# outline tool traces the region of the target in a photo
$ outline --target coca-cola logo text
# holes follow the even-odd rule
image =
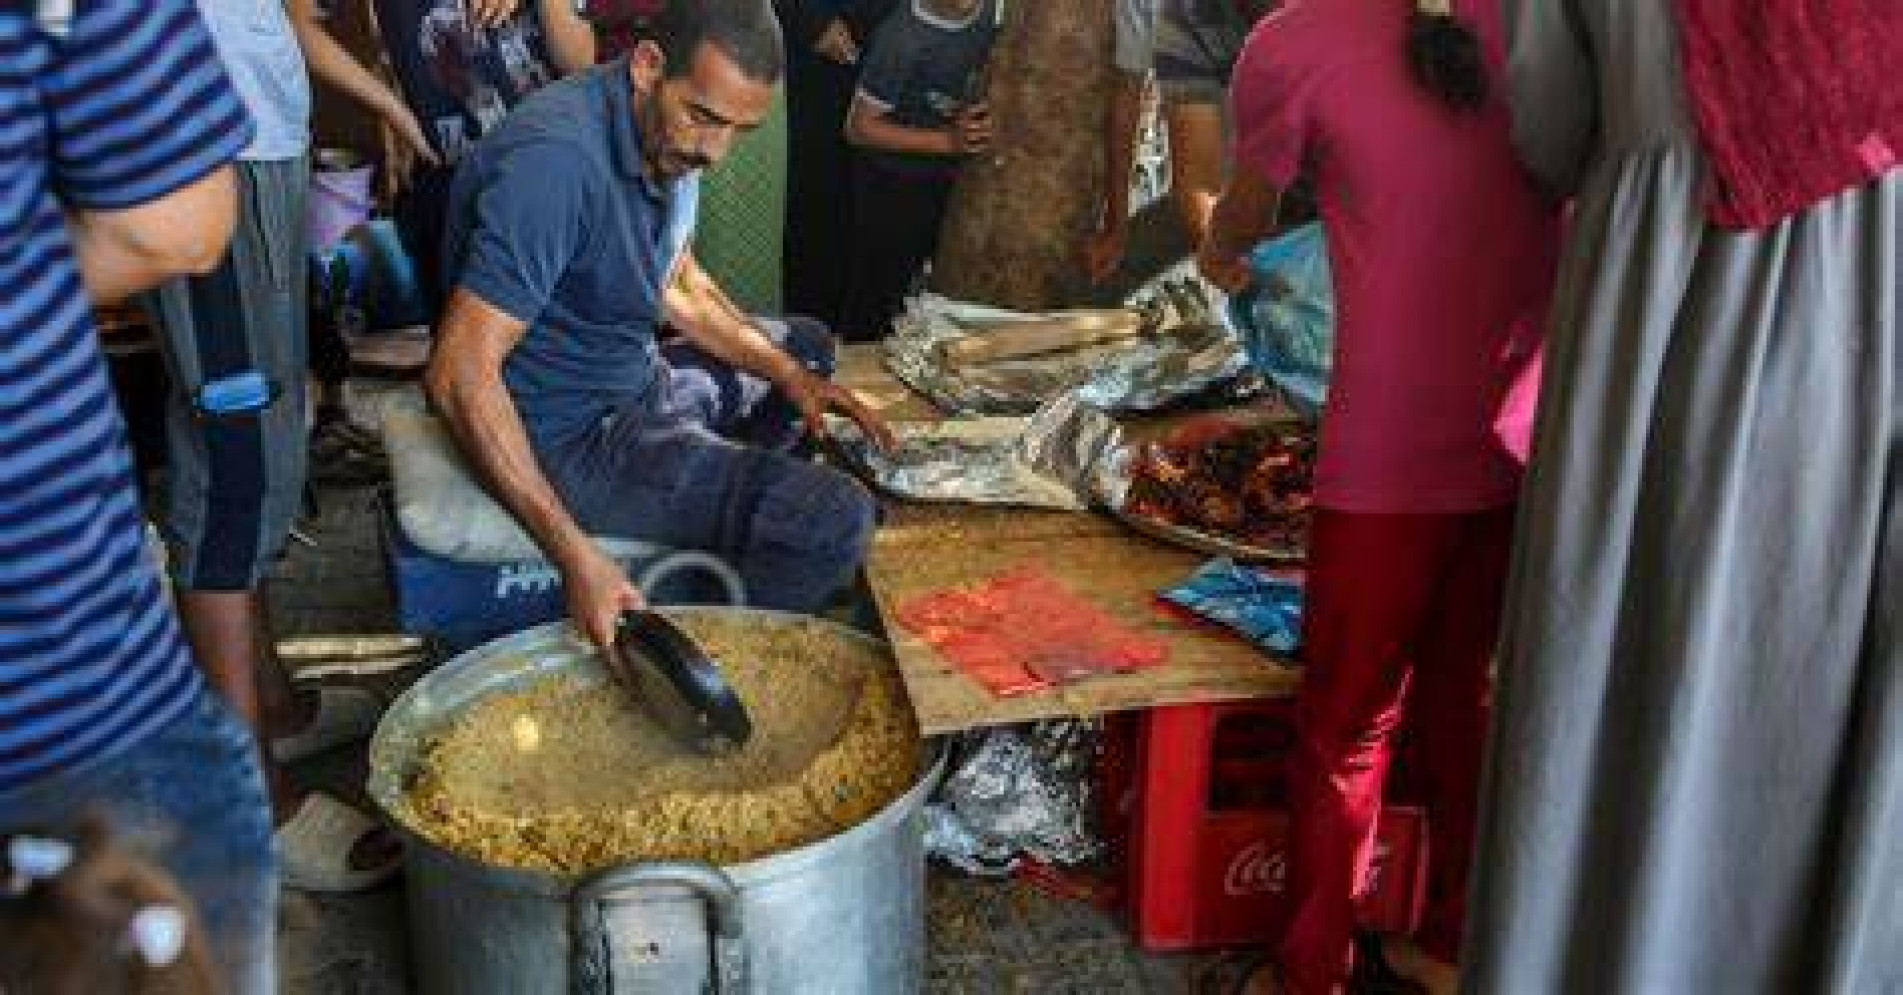
[[[1267,841],[1257,841],[1240,850],[1231,861],[1224,875],[1224,892],[1233,897],[1255,894],[1279,893],[1284,889],[1286,880],[1286,857],[1284,849],[1272,849]]]
[[[1238,851],[1225,871],[1223,885],[1225,894],[1235,897],[1257,894],[1280,894],[1286,886],[1287,860],[1285,848],[1272,849],[1270,841],[1256,841]],[[1375,894],[1381,886],[1381,872],[1393,855],[1392,847],[1384,840],[1377,840],[1364,883],[1363,894]]]

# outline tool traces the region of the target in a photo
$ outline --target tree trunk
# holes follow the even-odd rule
[[[1047,310],[1065,306],[1082,285],[1078,247],[1096,220],[1102,192],[1102,136],[1114,74],[1111,59],[1111,0],[1005,0],[1005,24],[991,56],[987,93],[995,128],[994,150],[965,164],[946,218],[931,278],[932,288],[953,298],[1024,310]]]

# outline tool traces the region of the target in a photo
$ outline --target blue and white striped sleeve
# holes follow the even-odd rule
[[[43,91],[50,118],[53,184],[64,203],[81,208],[121,209],[152,201],[197,180],[236,157],[250,139],[251,124],[192,0],[85,0],[77,5],[68,35],[59,43]]]

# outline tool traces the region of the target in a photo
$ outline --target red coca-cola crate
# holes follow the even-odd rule
[[[1148,950],[1182,950],[1272,942],[1284,919],[1288,816],[1284,769],[1293,738],[1291,701],[1278,699],[1159,708],[1118,718],[1109,724],[1100,771],[1107,837],[1124,862],[1128,884],[1127,910],[1138,942]],[[1424,813],[1419,807],[1388,805],[1378,825],[1376,851],[1359,913],[1364,925],[1384,932],[1407,933],[1416,928],[1425,896],[1427,850]]]

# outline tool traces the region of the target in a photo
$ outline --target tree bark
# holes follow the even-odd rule
[[[932,288],[950,297],[1022,310],[1046,310],[1062,307],[1083,285],[1079,256],[1082,239],[1095,224],[1103,185],[1102,136],[1114,74],[1111,60],[1112,0],[1005,0],[1005,23],[991,55],[987,93],[995,128],[994,150],[965,163],[948,211],[932,273]]]

